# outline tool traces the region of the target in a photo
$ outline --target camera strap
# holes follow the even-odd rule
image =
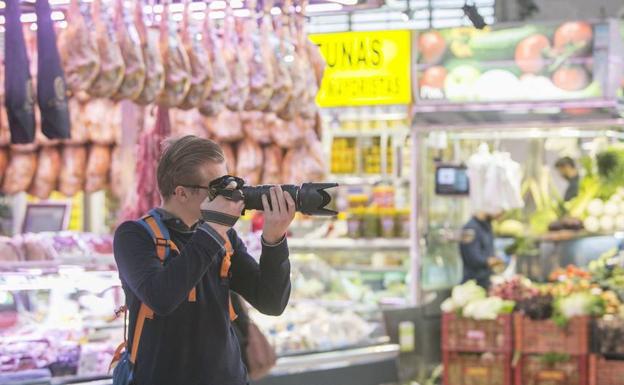
[[[226,214],[210,210],[202,210],[202,217],[204,221],[218,224],[229,227],[233,227],[236,223],[238,221],[239,217]]]

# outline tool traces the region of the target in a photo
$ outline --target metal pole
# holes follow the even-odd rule
[[[421,238],[421,226],[419,222],[421,207],[421,197],[419,193],[421,180],[420,175],[421,175],[419,159],[420,145],[421,140],[416,126],[413,125],[411,131],[411,155],[410,192],[411,211],[410,226],[410,258],[411,262],[410,271],[411,278],[409,287],[411,298],[411,304],[415,306],[422,304],[421,275],[422,268]]]

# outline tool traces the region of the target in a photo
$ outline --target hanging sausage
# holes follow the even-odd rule
[[[51,11],[48,0],[37,0],[35,6],[37,17],[37,69],[37,96],[41,119],[41,130],[48,139],[66,139],[70,137],[70,116],[68,108],[65,79],[56,42],[56,36],[51,17]]]
[[[35,134],[34,91],[29,68],[29,62],[20,18],[21,14],[19,0],[7,0],[5,13],[5,101],[8,117],[8,121],[11,133],[11,142],[15,144],[25,144],[34,142]]]

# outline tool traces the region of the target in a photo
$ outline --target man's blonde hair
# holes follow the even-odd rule
[[[210,140],[191,135],[170,139],[165,142],[164,150],[158,164],[157,171],[157,177],[158,187],[163,199],[167,199],[173,195],[176,187],[183,185],[197,185],[202,182],[199,178],[199,167],[207,162],[220,163],[225,161],[224,155],[220,146],[216,143]]]

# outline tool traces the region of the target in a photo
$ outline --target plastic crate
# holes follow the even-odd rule
[[[557,325],[551,320],[536,321],[524,316],[521,314],[516,314],[514,319],[515,337],[515,351],[522,353],[533,353],[537,354],[552,353],[563,353],[573,355],[586,355],[589,353],[590,331],[590,321],[589,317],[579,317],[571,319],[566,327],[561,327]]]
[[[624,384],[624,361],[620,360],[611,360],[599,355],[591,355],[589,361],[589,385],[620,385]]]
[[[616,319],[599,319],[592,321],[592,329],[591,343],[592,347],[591,352],[609,359],[622,360],[624,359],[624,344],[620,343],[624,337],[624,321],[618,318]]]
[[[567,361],[561,362],[550,363],[545,360],[545,355],[530,354],[528,355],[520,355],[518,362],[514,362],[515,382],[516,385],[588,385],[588,355],[572,355]]]
[[[513,374],[511,366],[511,361],[512,355],[509,353],[468,353],[443,351],[443,363],[444,367],[443,376],[443,385],[471,385],[475,384],[484,385],[513,385]]]
[[[495,320],[476,320],[460,317],[452,313],[444,313],[442,319],[442,349],[445,350],[459,352],[486,352],[509,353],[513,352],[513,340],[512,315],[501,315]]]

